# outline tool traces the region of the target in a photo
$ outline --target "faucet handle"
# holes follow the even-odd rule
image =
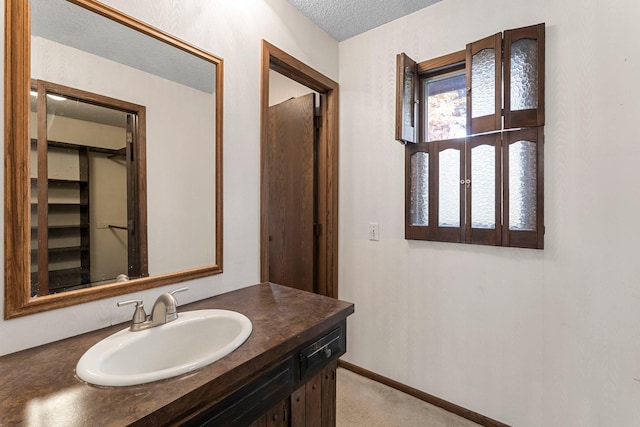
[[[167,293],[173,297],[175,293],[181,292],[189,290],[189,288],[187,287],[182,287],[184,288],[180,288],[169,292]],[[176,303],[174,307],[174,312],[175,310],[175,306],[177,306],[177,300]],[[175,297],[174,300],[175,302]]]
[[[189,289],[188,287],[184,287],[168,292],[167,293],[172,304],[166,306],[166,317],[167,321],[171,321],[177,319],[178,317],[177,311],[177,307],[178,303],[174,296],[175,293],[181,292],[185,291]]]
[[[173,296],[175,293],[180,292],[186,291],[190,289],[188,287],[184,287],[168,292],[168,293]]]
[[[147,316],[143,304],[143,300],[129,300],[117,302],[117,307],[121,307],[126,305],[135,304],[135,310],[133,315],[132,324],[131,328],[133,329],[135,325],[143,323],[147,320]]]

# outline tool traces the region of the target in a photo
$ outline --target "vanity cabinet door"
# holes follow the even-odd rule
[[[297,424],[292,421],[291,416],[290,398],[287,398],[280,402],[267,411],[259,418],[250,424],[249,427],[287,427],[299,425],[304,427],[304,424]]]
[[[289,398],[287,398],[269,410],[265,415],[266,421],[265,425],[268,427],[290,427],[290,403]]]
[[[301,387],[294,391],[294,392],[291,396],[291,411],[290,415],[291,421],[291,426],[306,426],[306,414],[305,410],[306,400],[306,385],[303,384]]]
[[[321,401],[321,414],[322,420],[321,427],[334,427],[336,424],[336,378],[337,360],[334,360],[325,367],[322,372]]]
[[[266,427],[267,425],[266,421],[267,419],[267,415],[265,414],[258,419],[251,423],[248,427]]]
[[[306,422],[305,427],[321,427],[322,409],[322,371],[321,371],[310,379],[305,386],[305,410]]]
[[[311,378],[291,395],[291,416],[291,427],[335,427],[336,423],[335,417],[336,405],[336,378],[337,360],[333,360],[319,372]]]

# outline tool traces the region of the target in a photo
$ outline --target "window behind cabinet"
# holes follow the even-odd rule
[[[543,248],[543,153],[544,99],[544,23],[535,26],[505,31],[504,37],[499,33],[468,45],[465,50],[423,62],[417,63],[404,54],[398,55],[398,82],[396,139],[406,143],[406,239],[413,239],[537,248]]]

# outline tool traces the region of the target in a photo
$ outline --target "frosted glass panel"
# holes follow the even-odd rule
[[[511,75],[510,79],[511,87],[511,94],[510,101],[512,110],[536,109],[538,105],[538,57],[537,40],[527,39],[522,39],[512,44],[511,57]]]
[[[425,120],[425,127],[427,130],[427,141],[444,140],[457,138],[466,136],[466,77],[464,72],[437,78],[432,80],[428,80],[424,86],[424,97],[427,101]]]
[[[472,93],[471,99],[472,111],[472,118],[481,117],[495,114],[495,49],[484,49],[474,55],[472,59],[471,81]]]
[[[536,143],[528,141],[519,141],[510,145],[509,150],[509,230],[521,230],[536,231],[537,207],[536,200],[537,178],[537,166]]]
[[[410,165],[411,182],[410,195],[410,219],[411,225],[428,226],[429,198],[429,154],[425,152],[417,152],[411,156]]]
[[[495,229],[495,185],[496,181],[495,172],[495,147],[487,145],[481,145],[472,149],[471,156],[471,194],[472,200],[471,213],[472,227],[476,228]]]
[[[438,222],[440,227],[460,227],[460,150],[448,149],[440,152],[439,165],[439,220]]]
[[[403,126],[414,127],[414,104],[413,106],[414,98],[413,94],[414,86],[414,74],[411,67],[406,67],[404,74],[404,81],[403,96],[402,100],[403,104]]]

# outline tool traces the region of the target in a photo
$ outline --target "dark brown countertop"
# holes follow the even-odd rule
[[[253,333],[240,348],[220,360],[195,371],[181,376],[137,386],[106,388],[88,385],[75,377],[75,365],[83,353],[94,344],[126,326],[122,324],[0,357],[0,426],[83,426],[87,425],[118,426],[133,424],[142,425],[160,425],[180,418],[192,408],[201,407],[220,398],[236,387],[353,313],[355,308],[349,303],[269,283],[263,283],[179,307],[177,311],[218,308],[237,311],[247,316],[253,323]]]

